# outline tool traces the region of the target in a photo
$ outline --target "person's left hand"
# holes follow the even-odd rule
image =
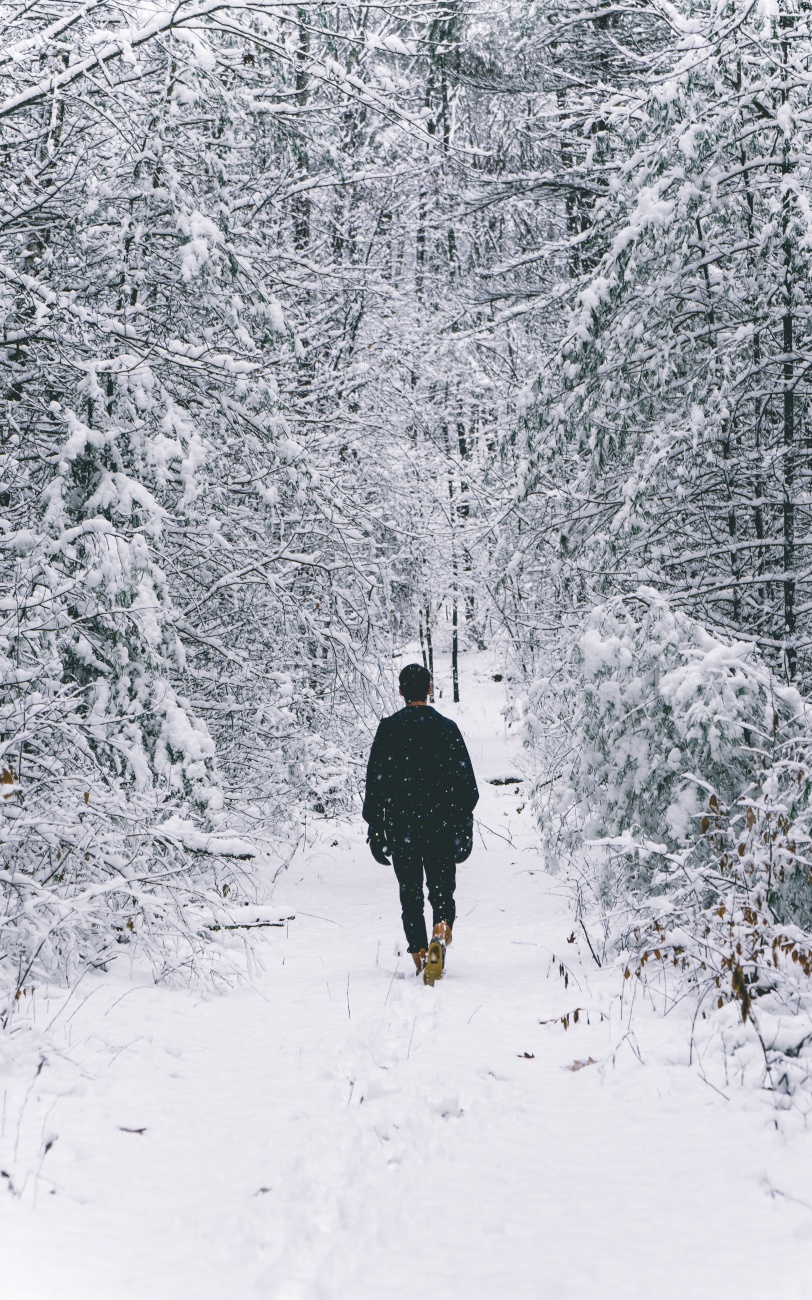
[[[471,814],[452,834],[452,847],[454,859],[457,864],[464,862],[471,854],[473,847],[473,817]]]

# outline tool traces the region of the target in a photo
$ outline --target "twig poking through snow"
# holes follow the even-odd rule
[[[392,976],[385,1000],[385,1007],[388,1002],[394,980],[399,969],[399,960],[394,972],[393,973]]]

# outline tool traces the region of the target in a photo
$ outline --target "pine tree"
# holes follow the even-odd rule
[[[530,441],[535,462],[534,489],[568,481],[563,510],[554,511],[560,556],[575,586],[594,593],[628,589],[642,579],[669,592],[672,599],[712,625],[752,636],[790,678],[805,680],[808,552],[807,469],[804,454],[809,298],[804,268],[808,223],[804,156],[808,15],[784,4],[769,20],[733,5],[675,20],[675,39],[652,55],[634,87],[609,96],[599,112],[608,136],[603,169],[609,192],[595,207],[591,241],[603,253],[594,269],[582,277],[575,309],[553,373],[543,383]]]

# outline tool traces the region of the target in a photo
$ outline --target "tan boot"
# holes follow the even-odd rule
[[[434,927],[431,941],[428,949],[426,966],[423,973],[424,983],[431,986],[438,980],[442,978],[444,972],[445,958],[447,945],[451,942],[451,927],[445,922],[439,922]]]
[[[426,965],[427,957],[427,949],[422,949],[417,952],[412,954],[416,969],[416,975],[420,975],[423,971]]]

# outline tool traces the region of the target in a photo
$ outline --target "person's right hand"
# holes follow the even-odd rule
[[[386,856],[387,848],[383,832],[379,829],[370,827],[368,838],[371,853],[377,862],[383,865],[391,865],[390,859]]]

